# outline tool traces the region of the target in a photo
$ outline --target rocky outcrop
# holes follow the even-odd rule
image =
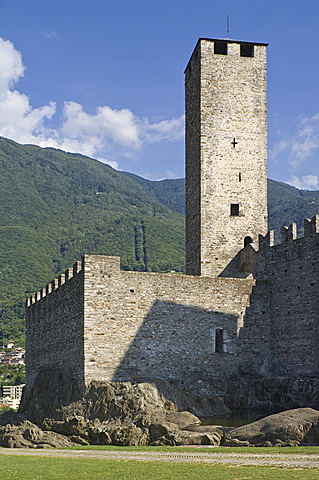
[[[137,379],[137,383],[149,383],[155,386],[158,391],[168,400],[174,403],[180,411],[188,411],[199,417],[210,417],[226,415],[232,412],[219,397],[215,395],[207,396],[194,394],[176,386],[176,384],[161,379],[153,378],[141,377]]]
[[[162,408],[166,410],[170,408],[181,411],[188,411],[199,417],[211,417],[230,413],[229,408],[216,396],[205,397],[190,393],[170,382],[159,379],[139,378],[135,383],[125,382],[99,382],[93,381],[89,386],[86,391],[80,392],[75,381],[64,377],[62,372],[58,370],[47,370],[44,372],[40,372],[29,390],[25,390],[22,399],[20,410],[20,414],[24,414],[28,419],[38,424],[46,418],[62,419],[63,415],[81,415],[87,418],[100,418],[118,416],[132,416],[132,410],[135,416],[142,404],[147,405],[147,409]]]
[[[286,411],[266,417],[250,424],[227,431],[223,440],[223,445],[228,446],[287,446],[310,445],[318,445],[319,441],[319,411],[308,408],[301,408]]]
[[[69,447],[77,445],[72,440],[64,436],[54,432],[43,431],[42,429],[28,421],[24,421],[18,425],[7,424],[7,425],[0,427],[0,446],[10,448],[35,448],[64,447]]]
[[[33,383],[31,388],[24,387],[19,410],[19,414],[24,416],[35,424],[40,424],[45,417],[55,418],[59,410],[62,406],[69,405],[85,395],[85,391],[81,390],[76,380],[65,376],[65,374],[58,369],[48,369],[39,372]]]
[[[257,446],[319,444],[319,412],[310,408],[294,409],[270,416],[239,428],[231,428],[202,425],[198,417],[193,412],[210,414],[214,411],[229,412],[219,399],[200,399],[195,396],[187,397],[187,393],[171,387],[169,383],[162,384],[154,382],[133,383],[127,382],[104,382],[92,381],[80,399],[79,392],[75,392],[73,383],[65,385],[59,377],[47,379],[42,390],[39,382],[44,379],[40,377],[36,381],[33,388],[25,394],[22,406],[18,413],[7,412],[0,417],[0,445],[8,447],[29,447],[36,448],[70,446],[76,444],[117,445],[121,446],[158,445],[196,445]],[[71,400],[66,404],[60,402],[63,396]],[[58,400],[54,397],[54,387],[58,388]],[[180,411],[179,407],[187,406],[189,411]]]
[[[202,444],[219,445],[221,435],[210,436],[205,433],[185,430],[200,424],[200,419],[188,411],[180,412],[175,404],[163,396],[153,384],[147,383],[133,384],[129,382],[115,383],[93,381],[85,397],[81,400],[62,408],[57,412],[56,419],[45,419],[42,423],[43,428],[67,435],[74,439],[78,437],[92,444],[133,445],[167,445]]]
[[[92,381],[82,398],[71,401],[64,406],[59,398],[75,398],[73,383],[68,392],[68,384],[64,382],[52,371],[49,380],[40,375],[29,392],[25,393],[19,413],[15,416],[9,415],[2,419],[2,423],[11,423],[11,446],[31,446],[24,434],[25,420],[30,421],[37,425],[37,435],[42,438],[40,432],[47,438],[50,434],[58,435],[60,439],[78,444],[131,445],[219,445],[223,433],[216,428],[205,429],[204,431],[193,429],[201,424],[199,418],[189,411],[180,411],[176,404],[166,397],[174,398],[182,406],[186,405],[191,409],[200,413],[211,415],[215,408],[218,413],[230,411],[217,398],[212,401],[195,396],[191,396],[175,387],[171,389],[168,383],[161,383],[161,391],[166,390],[165,397],[154,383],[106,382]],[[57,400],[54,394],[56,388],[58,388]],[[14,431],[17,437],[14,441]],[[16,430],[12,427],[16,423]]]

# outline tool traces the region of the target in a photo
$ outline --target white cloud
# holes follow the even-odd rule
[[[166,174],[166,178],[170,179],[174,179],[178,177],[177,171],[172,170],[168,170],[164,173]]]
[[[319,176],[309,174],[311,175],[306,175],[299,178],[298,176],[292,175],[290,179],[286,182],[289,184],[299,189],[314,190],[319,190]]]
[[[297,125],[297,131],[290,135],[286,135],[285,138],[280,140],[270,151],[270,158],[276,161],[278,157],[285,152],[287,156],[290,170],[293,173],[297,171],[305,162],[315,155],[319,157],[319,113],[318,113],[310,117],[305,116],[300,119]]]
[[[25,68],[23,65],[22,60],[21,54],[14,48],[14,45],[10,41],[6,41],[0,38],[0,49],[1,53],[0,58],[0,94],[4,93],[24,74]]]
[[[20,93],[12,88],[17,81],[23,76],[25,69],[22,62],[21,54],[16,50],[10,41],[6,41],[0,38],[0,134],[22,143],[30,142],[31,143],[37,143],[38,138],[42,141],[44,130],[43,124],[46,119],[53,117],[55,110],[55,105],[52,101],[48,105],[38,108],[32,108],[30,104],[29,99],[26,95]]]
[[[130,110],[126,109],[118,110],[114,110],[107,106],[97,107],[95,115],[90,115],[84,111],[82,106],[75,102],[65,102],[63,111],[64,121],[62,127],[63,134],[68,138],[83,138],[91,135],[110,140],[128,147],[135,148],[141,145],[138,133],[137,123],[136,119]]]
[[[57,37],[57,33],[53,31],[42,31],[41,30],[40,35],[43,36],[48,39],[51,40]]]
[[[176,119],[165,120],[158,123],[150,124],[148,119],[144,119],[141,125],[141,133],[143,138],[146,143],[153,143],[159,141],[177,141],[181,140],[184,136],[184,125],[185,119],[184,115]]]
[[[128,109],[115,110],[108,106],[98,106],[93,114],[86,113],[82,105],[73,101],[64,102],[61,124],[56,128],[50,128],[47,121],[56,114],[56,105],[53,101],[39,108],[32,108],[29,97],[13,89],[14,85],[23,77],[25,70],[22,60],[21,53],[16,50],[13,44],[0,38],[0,135],[10,138],[18,142],[36,144],[42,147],[52,147],[93,157],[118,168],[117,156],[121,155],[129,158],[135,155],[143,146],[157,142],[178,141],[182,139],[184,134],[184,116],[174,119],[162,121],[158,123],[151,123],[148,118],[140,118],[136,116]],[[52,38],[54,32],[47,32],[48,36]]]
[[[270,159],[276,162],[280,154],[289,148],[289,142],[284,140],[281,140],[274,145],[270,151],[269,154]]]

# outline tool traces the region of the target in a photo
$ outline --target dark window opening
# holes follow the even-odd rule
[[[215,41],[214,44],[214,54],[218,54],[227,55],[228,51],[228,46],[227,42],[223,41]]]
[[[254,45],[250,44],[242,43],[240,46],[240,56],[245,57],[254,57]]]
[[[244,246],[246,246],[252,243],[254,243],[252,238],[250,237],[252,236],[246,236],[244,239]]]
[[[239,204],[231,204],[230,207],[230,215],[233,216],[239,216]]]
[[[238,178],[239,178],[239,182],[241,182],[242,178],[241,173],[239,173]]]
[[[223,330],[221,329],[216,329],[215,332],[215,352],[218,353],[222,353],[223,351]]]

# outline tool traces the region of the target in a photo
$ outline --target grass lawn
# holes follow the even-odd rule
[[[1,478],[5,480],[122,480],[191,480],[199,479],[213,480],[262,480],[319,480],[319,472],[315,469],[301,469],[247,466],[243,467],[205,464],[184,464],[160,462],[126,461],[120,461],[97,459],[54,458],[1,455],[0,460],[0,466]],[[245,451],[252,450],[256,453],[260,449],[245,449]],[[284,453],[289,453],[284,449],[279,449]],[[209,450],[213,456],[214,449]],[[187,449],[177,449],[182,452]],[[216,452],[221,450],[216,448]],[[234,450],[239,452],[239,448]],[[270,449],[266,450],[270,454]],[[302,453],[310,453],[307,447],[308,452]]]

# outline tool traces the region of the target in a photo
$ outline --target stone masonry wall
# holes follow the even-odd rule
[[[270,328],[271,347],[282,367],[289,377],[319,377],[319,352],[318,348],[319,338],[319,247],[319,216],[317,215],[311,221],[305,220],[305,237],[297,239],[297,230],[296,223],[282,229],[282,243],[278,245],[273,245],[271,233],[260,239],[259,259],[256,277],[269,282],[269,299],[271,306]]]
[[[244,317],[254,283],[253,279],[208,278],[174,274],[165,274],[121,271],[119,265],[120,260],[116,257],[96,256],[84,255],[85,301],[84,348],[85,378],[87,383],[92,379],[103,379],[119,381],[135,380],[145,377],[156,377],[173,381],[195,391],[214,393],[223,391],[227,376],[236,369],[240,359],[239,333],[244,323]],[[223,330],[223,352],[219,353],[215,352],[215,329]]]
[[[77,262],[74,266],[39,292],[27,300],[26,317],[26,355],[27,377],[27,388],[31,386],[37,374],[42,370],[60,370],[64,378],[74,380],[80,389],[84,386],[83,326],[84,320],[84,294],[83,271],[81,262]]]

